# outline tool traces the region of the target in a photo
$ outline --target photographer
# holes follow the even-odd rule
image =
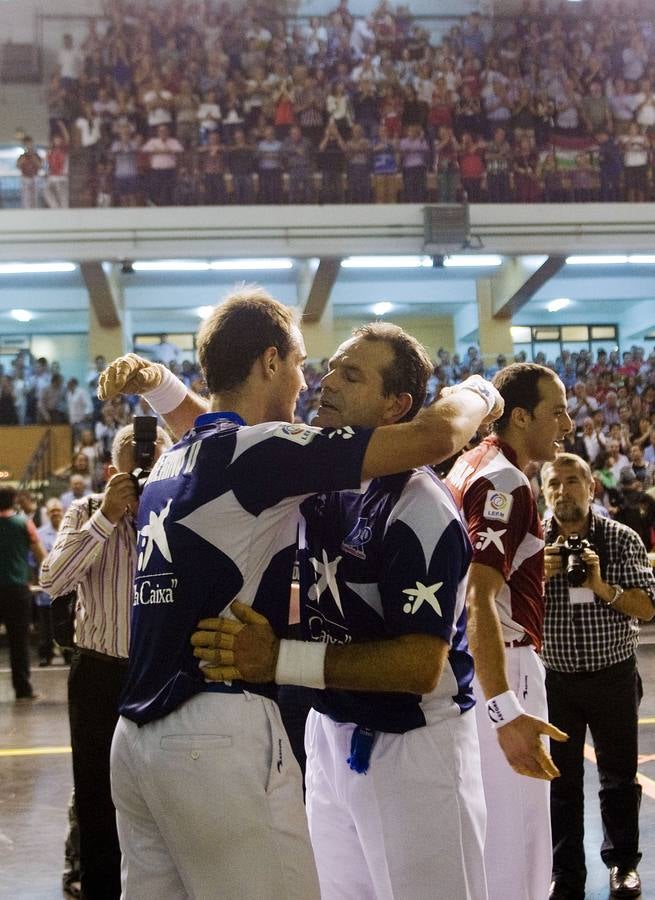
[[[118,431],[113,441],[110,479],[104,494],[74,500],[66,512],[53,547],[42,566],[40,580],[42,588],[54,597],[77,589],[75,612],[75,649],[69,674],[68,693],[76,805],[80,834],[80,866],[82,897],[88,900],[118,900],[120,893],[120,853],[110,789],[109,764],[111,742],[118,715],[118,701],[127,669],[132,585],[136,564],[136,532],[134,522],[138,504],[137,484],[131,473],[135,466],[134,428],[129,424]],[[150,447],[153,461],[171,442],[165,432],[158,428],[156,442]]]
[[[583,899],[586,874],[583,841],[584,814],[583,805],[584,744],[587,725],[593,738],[600,782],[600,802],[604,836],[600,855],[610,871],[610,895],[620,897],[640,896],[641,884],[636,868],[640,859],[638,819],[641,791],[636,779],[637,766],[638,706],[643,692],[635,658],[640,620],[649,621],[655,612],[655,581],[642,541],[632,529],[608,518],[598,517],[591,509],[594,483],[588,464],[577,455],[564,453],[542,468],[542,482],[546,503],[554,512],[547,528],[545,553],[546,607],[542,658],[547,670],[546,679],[550,721],[570,735],[569,742],[551,744],[552,757],[562,776],[551,782],[551,810],[554,859],[550,898]]]

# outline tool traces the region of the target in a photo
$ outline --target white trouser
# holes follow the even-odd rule
[[[318,900],[319,890],[303,805],[300,769],[292,754],[276,703],[254,694],[201,693],[166,717],[140,727],[123,717],[119,720],[113,740],[111,756],[112,795],[117,811],[117,824],[122,853],[122,899],[127,900],[244,900]]]
[[[68,175],[49,175],[46,180],[46,185],[44,191],[44,200],[49,208],[67,208],[69,204],[69,180]]]
[[[306,727],[307,768],[306,775],[308,821],[319,874],[322,900],[487,900],[483,860],[485,814],[475,719],[472,712],[402,734],[377,733],[367,774],[354,773],[347,764],[354,725],[335,723],[328,717],[311,710]]]
[[[487,810],[487,832],[485,846],[485,863],[490,900],[545,900],[548,896],[552,867],[552,850],[550,826],[549,782],[516,774],[507,761],[501,749],[495,732],[487,716],[483,694],[476,680],[478,728],[482,765],[482,773]],[[543,664],[532,646],[505,649],[509,683],[525,711],[544,720],[548,718]],[[549,739],[543,738],[547,747]]]

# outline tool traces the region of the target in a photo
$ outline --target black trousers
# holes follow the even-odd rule
[[[68,684],[68,691],[75,799],[79,830],[82,897],[86,900],[117,900],[120,896],[120,851],[110,785],[110,751],[113,734],[118,718],[118,703],[127,669],[126,663],[109,657],[92,656],[78,650],[73,653]]]
[[[17,699],[29,697],[33,694],[30,680],[29,643],[29,629],[32,613],[32,593],[26,585],[1,585],[0,590],[0,621],[5,623],[10,654],[10,661],[13,688]]]
[[[583,888],[586,876],[583,840],[584,835],[583,752],[586,728],[590,729],[595,749],[600,783],[599,798],[604,837],[601,849],[601,857],[606,866],[636,866],[641,857],[639,850],[639,813],[642,787],[636,782],[638,747],[638,709],[643,690],[634,656],[618,664],[590,673],[562,673],[549,669],[545,675],[550,721],[571,736],[567,743],[551,742],[551,755],[562,776],[551,781],[551,821],[553,845],[553,877],[575,889]]]

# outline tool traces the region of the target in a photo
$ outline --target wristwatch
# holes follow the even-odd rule
[[[624,592],[624,589],[619,585],[610,585],[613,591],[613,594],[609,600],[604,601],[608,606],[613,607],[619,599]]]

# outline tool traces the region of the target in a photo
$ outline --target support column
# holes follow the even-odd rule
[[[124,304],[123,289],[116,264],[82,263],[81,269],[89,295],[88,355],[91,362],[100,354],[110,360],[125,353],[129,345],[129,339],[124,330]]]
[[[476,285],[476,290],[478,317],[478,341],[481,355],[486,368],[491,367],[499,354],[504,354],[510,362],[513,354],[513,345],[511,333],[511,318],[494,318],[493,311],[493,287],[491,278],[478,278]]]

